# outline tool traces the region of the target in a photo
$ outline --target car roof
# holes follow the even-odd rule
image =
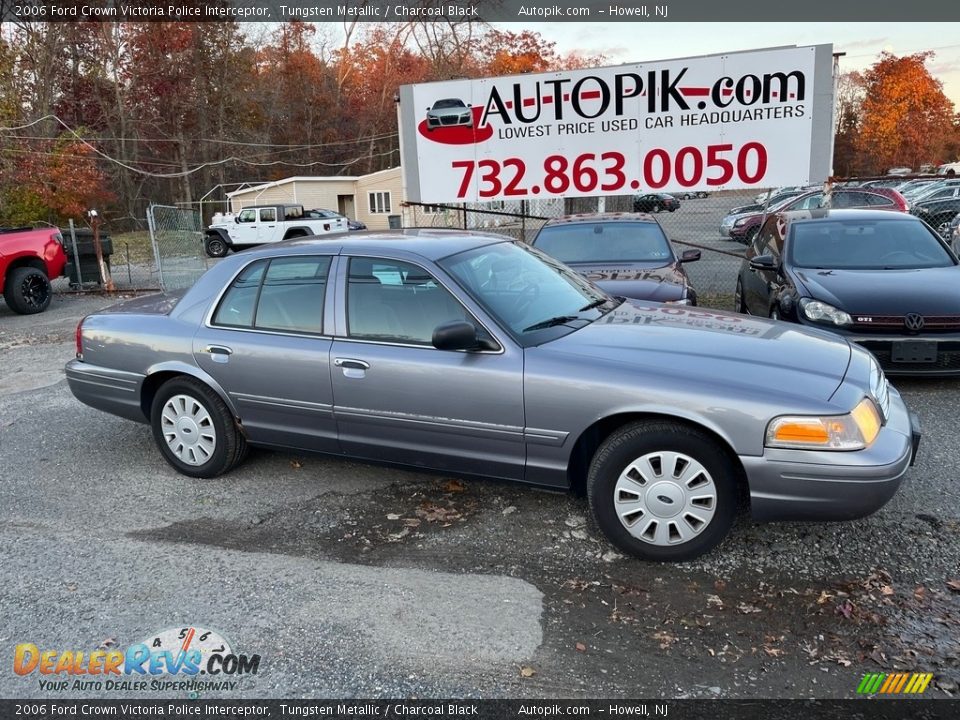
[[[844,208],[845,209],[823,208],[816,208],[809,210],[801,210],[785,211],[774,214],[789,222],[832,220],[860,220],[879,221],[908,220],[920,222],[918,218],[907,213],[894,212],[881,210]]]
[[[611,212],[609,213],[584,213],[572,214],[550,219],[545,223],[543,227],[555,226],[565,224],[592,223],[603,222],[648,222],[657,223],[656,219],[649,213],[621,212]]]
[[[327,252],[336,247],[338,253],[351,254],[373,254],[400,250],[434,261],[467,250],[482,246],[513,241],[511,237],[497,234],[455,229],[413,228],[403,230],[365,231],[298,238],[243,251],[239,254],[247,258],[272,257],[287,255],[304,255],[319,251]]]

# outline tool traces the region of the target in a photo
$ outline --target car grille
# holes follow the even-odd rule
[[[937,359],[933,362],[892,362],[892,341],[860,341],[860,345],[870,351],[875,355],[883,370],[890,373],[905,372],[929,372],[960,371],[960,342],[942,342],[938,343]]]
[[[441,118],[441,123],[444,125],[454,125],[459,124],[460,120],[458,116],[446,116]]]
[[[905,317],[897,315],[871,315],[863,313],[860,314],[852,314],[854,322],[852,327],[859,333],[879,332],[894,332],[901,333],[906,332]],[[925,315],[924,320],[923,332],[934,331],[955,331],[960,330],[960,315],[929,316]],[[870,322],[859,322],[858,317],[871,317]]]

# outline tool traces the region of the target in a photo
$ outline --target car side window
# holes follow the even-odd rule
[[[802,201],[796,204],[796,206],[790,209],[803,210],[815,209],[821,207],[822,200],[823,198],[822,193],[818,193],[806,198]]]
[[[887,196],[874,193],[864,193],[866,199],[866,203],[870,206],[890,206],[894,205],[893,200]]]
[[[323,306],[329,268],[331,260],[329,256],[295,256],[259,261],[246,268],[237,278],[224,296],[213,318],[213,324],[231,327],[309,334],[322,334]]]
[[[264,208],[259,211],[260,217],[260,222],[276,222],[276,208]]]
[[[256,210],[252,209],[248,209],[240,212],[237,216],[237,222],[242,223],[248,223],[256,221]]]
[[[349,260],[346,306],[348,330],[348,336],[352,338],[432,346],[433,331],[438,325],[457,320],[476,322],[459,302],[423,268],[410,263],[386,259],[356,257]]]

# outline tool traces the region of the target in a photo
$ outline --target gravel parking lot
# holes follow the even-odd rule
[[[960,382],[915,379],[896,383],[924,426],[919,460],[895,499],[875,516],[854,523],[757,525],[742,517],[723,546],[698,562],[657,566],[618,556],[590,524],[583,499],[510,485],[432,476],[327,458],[254,451],[246,463],[226,477],[200,482],[175,474],[155,449],[149,429],[84,407],[68,391],[61,368],[73,354],[73,332],[78,319],[112,301],[99,296],[60,296],[43,316],[15,316],[0,302],[0,616],[0,647],[8,659],[22,641],[48,648],[93,650],[102,644],[125,647],[161,629],[191,624],[219,630],[241,651],[263,656],[258,675],[243,677],[228,697],[829,697],[852,698],[864,673],[910,670],[935,674],[928,696],[956,696],[960,670],[960,454],[955,429],[960,423]],[[0,673],[0,694],[5,697],[49,697],[35,678]],[[84,698],[117,694],[89,691]]]

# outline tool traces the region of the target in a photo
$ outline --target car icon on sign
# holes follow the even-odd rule
[[[460,99],[456,98],[438,99],[427,111],[427,129],[431,131],[440,127],[446,127],[459,126],[472,127],[473,123],[471,105],[465,103]]]

